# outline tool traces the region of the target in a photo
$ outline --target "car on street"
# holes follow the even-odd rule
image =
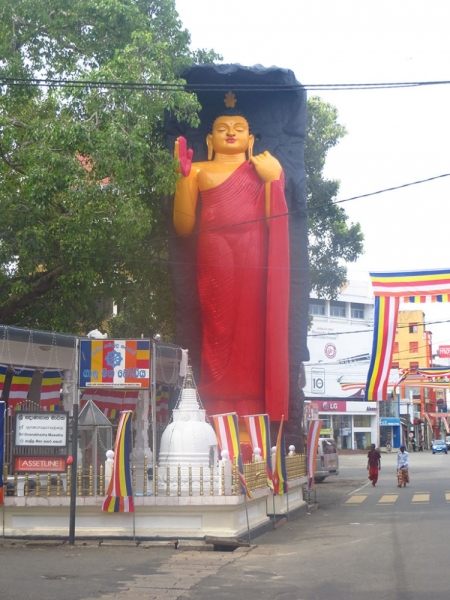
[[[431,445],[431,449],[433,454],[439,453],[443,453],[447,454],[448,452],[446,442],[445,440],[433,440]]]
[[[339,474],[339,459],[337,445],[334,439],[330,438],[320,438],[318,442],[316,468],[314,477],[315,483],[320,483],[324,481],[327,476]]]

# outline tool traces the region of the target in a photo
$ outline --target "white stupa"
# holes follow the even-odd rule
[[[183,496],[189,494],[189,471],[192,477],[192,491],[198,495],[200,490],[200,476],[202,472],[204,493],[209,495],[211,472],[214,478],[214,487],[218,486],[218,444],[215,432],[211,425],[206,422],[206,412],[203,408],[199,399],[192,372],[192,368],[189,365],[177,407],[173,412],[172,421],[165,430],[161,438],[158,466],[158,495],[167,494],[167,472],[169,472],[171,496],[180,492]]]

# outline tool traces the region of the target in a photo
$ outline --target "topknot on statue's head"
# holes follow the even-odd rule
[[[224,104],[224,108],[218,108],[210,124],[210,131],[212,131],[214,123],[218,118],[223,116],[228,117],[240,117],[244,118],[247,122],[249,126],[249,131],[251,128],[250,119],[249,121],[248,115],[238,108],[236,108],[236,104],[238,104],[238,100],[232,90],[228,91],[223,100]]]

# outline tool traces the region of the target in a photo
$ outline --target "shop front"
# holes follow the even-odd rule
[[[364,450],[369,449],[372,443],[378,444],[377,407],[372,403],[357,401],[327,400],[321,400],[315,402],[319,416],[322,421],[321,437],[331,437],[335,439],[339,449],[352,450]]]

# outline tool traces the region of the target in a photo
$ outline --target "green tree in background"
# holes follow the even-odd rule
[[[174,191],[174,161],[165,148],[162,127],[164,110],[174,111],[178,118],[195,124],[199,107],[195,95],[184,92],[181,87],[124,89],[114,85],[33,86],[4,84],[0,89],[0,323],[82,334],[104,323],[113,337],[146,337],[158,332],[169,342],[174,336],[172,297],[168,268],[167,234],[160,199]],[[179,84],[178,73],[194,62],[212,62],[219,57],[212,51],[189,49],[189,34],[182,27],[171,0],[5,0],[0,5],[0,77],[20,79],[36,78],[50,80]],[[363,249],[359,225],[348,226],[345,211],[332,203],[338,191],[338,183],[324,180],[322,173],[327,152],[344,134],[334,108],[315,98],[309,100],[308,132],[306,158],[311,239],[310,253],[312,287],[321,295],[332,297],[345,280],[345,268],[340,261],[354,261]],[[123,310],[106,324],[114,299]]]
[[[339,190],[339,181],[324,179],[323,172],[328,150],[334,147],[346,133],[345,128],[337,123],[337,109],[314,96],[308,102],[307,136],[305,146],[305,163],[307,178],[307,198],[310,236],[309,241],[310,270],[311,288],[321,297],[333,298],[337,296],[339,289],[346,281],[347,271],[345,264],[356,261],[363,251],[363,235],[359,224],[348,224],[348,218],[344,209],[334,203]]]
[[[159,90],[123,89],[114,86],[50,87],[5,84],[0,91],[0,323],[72,332],[82,332],[98,326],[104,315],[102,308],[109,301],[120,296],[133,281],[158,282],[163,275],[161,260],[167,258],[161,224],[160,198],[174,188],[173,158],[165,151],[161,125],[165,110],[171,110],[180,118],[195,124],[199,107],[195,96],[176,88]],[[28,78],[172,84],[182,69],[196,61],[202,62],[218,59],[214,52],[189,50],[189,34],[182,28],[172,0],[3,0],[0,9],[0,77],[5,78]],[[155,305],[160,285],[148,294]]]

